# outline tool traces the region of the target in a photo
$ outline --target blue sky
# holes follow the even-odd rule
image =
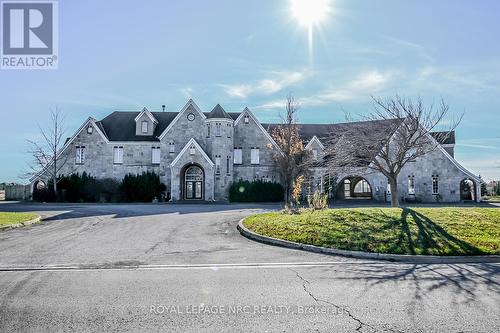
[[[454,114],[466,113],[457,133],[456,159],[470,170],[486,179],[500,178],[500,2],[493,0],[472,1],[458,0],[407,0],[331,0],[328,16],[314,31],[312,58],[308,50],[307,30],[291,17],[290,0],[214,1],[127,1],[126,0],[59,1],[59,70],[0,71],[0,181],[17,181],[28,160],[26,139],[39,138],[37,123],[43,125],[51,108],[58,106],[67,116],[68,137],[90,116],[100,119],[114,110],[138,110],[144,106],[158,112],[165,103],[167,111],[178,111],[190,97],[206,112],[219,102],[227,111],[239,111],[249,106],[262,121],[274,121],[281,110],[284,98],[291,92],[301,104],[300,121],[312,123],[343,121],[345,110],[353,115],[371,112],[370,96],[389,96],[396,93],[410,97],[420,96],[430,104],[443,97]]]

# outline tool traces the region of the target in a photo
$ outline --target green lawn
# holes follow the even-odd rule
[[[0,212],[0,226],[19,223],[27,221],[34,219],[37,215],[36,214],[28,213],[22,213],[4,212]]]
[[[295,242],[339,249],[371,252],[403,254],[456,255],[487,254],[500,254],[500,209],[490,208],[446,208],[372,208],[332,209],[311,212],[307,209],[296,215],[289,215],[278,212],[269,213],[251,216],[243,222],[246,227],[259,234]]]

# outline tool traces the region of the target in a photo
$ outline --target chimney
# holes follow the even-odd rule
[[[162,105],[162,112],[165,112],[165,105]]]

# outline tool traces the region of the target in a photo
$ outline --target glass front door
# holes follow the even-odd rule
[[[185,171],[184,191],[186,200],[199,200],[203,199],[203,172],[201,168],[197,166],[191,166]]]

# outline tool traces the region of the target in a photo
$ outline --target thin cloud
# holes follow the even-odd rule
[[[296,84],[306,79],[309,75],[309,71],[296,72],[298,71],[290,72],[276,71],[268,74],[269,78],[263,79],[252,84],[222,85],[226,94],[230,97],[244,99],[251,95],[258,96],[264,96],[271,95]]]
[[[299,104],[305,106],[318,106],[325,105],[332,102],[341,102],[359,99],[363,99],[386,88],[388,84],[396,74],[395,72],[381,72],[377,70],[371,70],[359,74],[357,77],[343,84],[334,85],[329,88],[322,90],[316,94],[304,97],[297,97]],[[281,108],[285,105],[283,100],[271,100],[255,107],[256,109],[276,109]]]

